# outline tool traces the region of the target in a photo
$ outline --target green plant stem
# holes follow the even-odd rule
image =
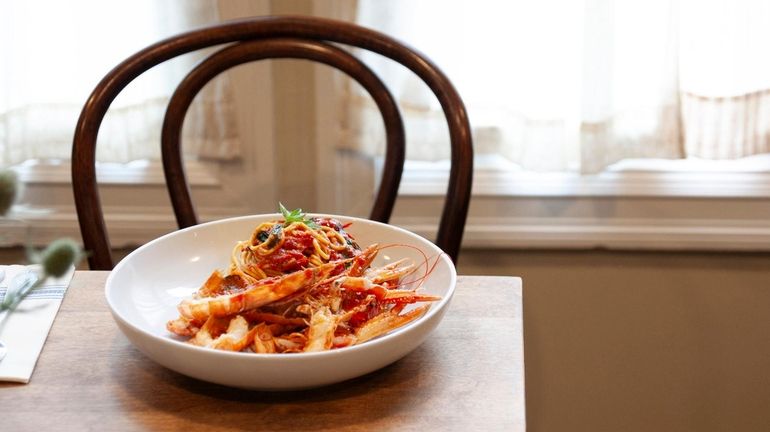
[[[35,288],[41,286],[45,279],[36,274],[35,275],[35,281],[26,285],[17,291],[12,291],[10,284],[2,303],[0,303],[0,312],[6,312],[6,316],[17,307],[30,292]],[[14,285],[15,278],[10,282]]]

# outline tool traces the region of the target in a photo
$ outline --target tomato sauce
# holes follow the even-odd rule
[[[293,230],[289,233],[284,235],[286,236],[283,243],[279,249],[264,258],[262,268],[273,270],[285,274],[300,270],[309,266],[308,258],[316,252],[313,243],[314,237],[310,232],[303,230]],[[313,221],[319,225],[334,229],[341,233],[345,239],[352,243],[352,240],[348,233],[344,232],[341,224],[336,220],[325,218],[317,218]],[[330,256],[328,261],[335,261],[349,258],[359,253],[357,246],[351,244],[351,247],[341,251],[329,250]]]
[[[367,306],[365,310],[356,313],[350,318],[349,323],[354,328],[361,325],[370,319],[378,315],[382,310],[381,304],[378,300],[374,300]],[[342,293],[342,299],[341,308],[346,311],[349,311],[354,308],[360,306],[367,296],[367,294],[362,292],[344,291]]]

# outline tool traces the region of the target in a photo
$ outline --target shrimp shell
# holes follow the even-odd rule
[[[426,305],[414,309],[401,315],[392,310],[379,315],[368,321],[355,331],[356,344],[362,343],[384,334],[409,323],[424,315],[429,307]]]
[[[318,267],[301,270],[282,277],[267,279],[248,287],[243,291],[237,293],[193,299],[187,299],[181,302],[178,307],[181,316],[189,320],[203,321],[211,317],[224,317],[257,308],[288,296],[300,290],[311,286],[331,276],[344,270],[344,264],[340,262],[332,262]]]

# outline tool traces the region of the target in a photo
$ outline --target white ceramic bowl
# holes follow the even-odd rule
[[[426,314],[414,322],[381,337],[359,345],[325,352],[290,354],[259,354],[221,351],[190,345],[166,331],[165,323],[179,316],[176,307],[180,301],[199,288],[214,269],[226,270],[232,248],[238,240],[247,239],[260,222],[281,218],[276,214],[233,218],[202,224],[165,235],[139,248],[123,259],[110,274],[106,283],[106,297],[113,316],[120,329],[137,348],[154,361],[172,370],[198,379],[234,387],[264,390],[285,390],[315,387],[347,380],[379,369],[401,358],[419,346],[439,323],[452,297],[456,282],[456,272],[451,260],[435,245],[421,237],[400,228],[363,219],[331,215],[316,215],[335,217],[344,223],[353,222],[347,230],[363,248],[372,243],[409,245],[418,248],[438,263],[423,285],[422,292],[442,296],[442,301],[434,302]],[[406,257],[420,263],[425,260],[415,249],[407,247],[395,247],[381,250],[375,265]]]

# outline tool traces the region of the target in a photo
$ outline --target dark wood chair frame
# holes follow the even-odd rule
[[[381,112],[386,130],[386,158],[381,182],[369,219],[387,223],[390,218],[403,171],[405,138],[403,124],[396,102],[379,78],[366,66],[347,52],[331,44],[336,43],[365,49],[380,54],[404,65],[424,81],[436,96],[444,112],[450,133],[451,163],[448,188],[435,243],[456,262],[469,207],[473,166],[473,152],[470,126],[463,102],[448,78],[424,55],[381,33],[349,23],[310,17],[283,16],[279,17],[259,17],[227,22],[177,35],[154,44],[134,54],[108,73],[96,87],[85,104],[78,121],[74,137],[72,156],[72,176],[74,197],[85,249],[89,252],[89,265],[92,270],[112,270],[113,262],[96,180],[95,154],[98,131],[104,116],[113,100],[132,80],[156,65],[183,54],[218,45],[229,44],[200,63],[182,81],[172,96],[164,119],[161,141],[164,169],[167,185],[179,227],[184,228],[198,223],[184,171],[180,141],[180,132],[188,107],[201,88],[219,73],[243,63],[271,58],[299,58],[323,63],[341,70],[359,82],[371,95]]]

